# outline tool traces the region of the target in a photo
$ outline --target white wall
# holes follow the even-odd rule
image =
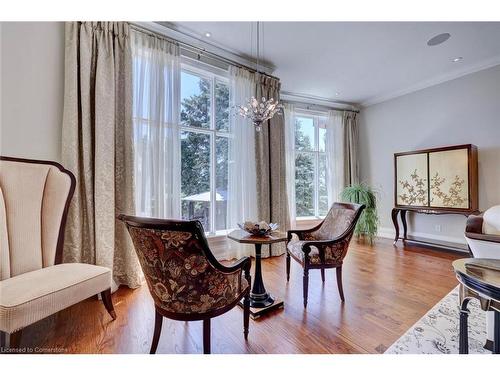
[[[0,50],[1,58],[0,143],[0,154],[4,155],[40,159],[46,159],[59,161],[61,157],[61,132],[63,101],[64,63],[64,24],[52,22],[2,22],[0,36],[1,43]]]
[[[389,214],[393,206],[393,153],[398,152],[458,144],[472,143],[478,146],[479,160],[479,202],[480,210],[484,210],[493,205],[500,204],[500,65],[450,81],[382,103],[365,108],[361,111],[360,122],[361,178],[379,190],[379,213],[381,221],[381,232],[387,234],[394,229]],[[465,226],[465,217],[453,215],[434,216],[410,214],[409,231],[415,235],[435,239],[464,243],[463,234]],[[441,224],[441,232],[436,231],[436,224]]]

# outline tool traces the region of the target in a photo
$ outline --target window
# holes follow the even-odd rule
[[[181,163],[181,214],[183,219],[199,219],[207,232],[214,234],[218,231],[225,230],[227,221],[226,204],[228,185],[229,108],[229,90],[227,77],[189,65],[183,65],[181,73],[180,104],[180,131]]]
[[[299,218],[324,217],[328,210],[328,198],[326,180],[326,173],[327,167],[325,147],[326,137],[326,116],[322,115],[311,115],[300,112],[295,116],[295,185],[296,207],[296,216]]]

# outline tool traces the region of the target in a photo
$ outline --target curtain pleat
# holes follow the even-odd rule
[[[288,213],[290,221],[290,227],[295,229],[296,223],[296,207],[295,184],[295,105],[287,103],[284,105],[285,135],[285,148],[286,170],[286,178],[288,209]]]
[[[258,212],[260,219],[270,222],[278,223],[280,231],[286,231],[289,227],[289,220],[286,181],[285,136],[285,121],[283,116],[276,114],[272,119],[262,126],[262,130],[256,134],[256,160],[257,182]],[[257,87],[257,98],[265,97],[266,99],[273,98],[276,100],[280,100],[280,83],[277,79],[267,76],[261,75]],[[285,253],[285,243],[279,243],[271,245],[272,251],[272,255],[279,255]]]
[[[76,175],[77,187],[70,207],[66,229],[64,262],[82,262],[104,266],[112,269],[115,286],[123,284],[133,287],[141,286],[143,278],[130,238],[121,224],[116,222],[115,217],[118,213],[134,214],[133,151],[132,126],[132,82],[129,24],[118,22],[67,22],[65,32],[65,85],[62,142],[62,160],[64,165]]]
[[[180,218],[181,196],[180,182],[181,176],[181,166],[179,129],[180,117],[179,113],[180,103],[180,53],[179,48],[176,44],[154,36],[134,31],[132,35],[133,73],[133,113],[135,156],[136,195],[137,199],[136,210],[142,216],[164,218]]]
[[[343,116],[342,112],[336,111],[329,111],[328,114],[326,128],[326,139],[325,146],[327,165],[326,182],[327,180],[328,207],[331,207],[336,202],[340,201],[340,195],[345,186],[344,170],[345,158],[343,139]]]
[[[229,125],[228,178],[227,211],[227,228],[233,229],[238,228],[238,224],[248,220],[255,221],[259,219],[258,215],[257,196],[255,189],[256,174],[255,143],[256,132],[253,125],[246,119],[238,115],[231,115],[229,119]],[[236,67],[229,67],[229,91],[230,99],[229,104],[231,108],[244,103],[255,94],[256,84],[254,74],[245,69]],[[242,244],[229,240],[226,252],[217,256],[224,259],[240,258],[244,256],[254,255],[254,245]]]
[[[344,186],[347,186],[359,183],[359,173],[358,142],[359,134],[357,120],[357,114],[353,112],[344,111],[343,122],[343,147],[345,156],[344,157]]]

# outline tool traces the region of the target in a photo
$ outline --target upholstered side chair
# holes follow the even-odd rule
[[[119,215],[118,219],[125,222],[131,237],[155,305],[155,325],[150,354],[155,354],[160,336],[163,318],[185,321],[203,320],[203,349],[205,354],[210,354],[210,319],[225,313],[234,307],[243,299],[244,309],[244,339],[248,338],[250,303],[249,297],[250,289],[250,274],[251,260],[246,256],[230,266],[223,265],[217,261],[209,248],[202,225],[199,221],[166,220]]]
[[[324,220],[319,224],[311,229],[299,230],[287,230],[287,237],[286,272],[288,282],[290,275],[290,259],[292,258],[298,262],[303,268],[303,298],[304,308],[307,308],[308,297],[309,269],[320,269],[323,283],[325,280],[325,269],[336,268],[337,283],[341,300],[345,302],[342,283],[342,265],[357,222],[365,206],[356,204],[346,203],[334,203],[327,214]],[[298,238],[293,238],[295,234]]]
[[[16,346],[20,338],[21,329],[46,317],[101,292],[103,303],[112,318],[116,318],[111,299],[111,271],[107,268],[86,264],[71,263],[62,264],[62,255],[66,219],[69,205],[75,189],[75,176],[58,163],[52,162],[4,157],[0,157],[0,346],[5,347]]]

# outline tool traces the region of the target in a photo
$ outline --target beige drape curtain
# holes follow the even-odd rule
[[[104,266],[112,269],[115,285],[123,284],[136,288],[142,283],[142,273],[129,237],[123,225],[115,222],[116,213],[134,213],[133,175],[132,108],[132,61],[128,23],[115,22],[71,22],[66,24],[65,37],[65,86],[62,143],[62,160],[64,165],[76,175],[77,185],[70,209],[66,229],[64,262],[82,262]]]
[[[357,114],[353,112],[344,111],[343,120],[343,139],[344,161],[344,186],[347,186],[359,183],[359,177],[358,142],[359,134],[357,120]]]
[[[258,209],[259,219],[271,222],[278,223],[281,231],[286,231],[289,227],[289,221],[287,195],[286,178],[285,137],[285,123],[283,115],[275,115],[272,119],[262,126],[262,130],[256,134],[256,163],[257,185]],[[265,97],[266,99],[273,98],[276,100],[280,100],[280,83],[277,79],[264,75],[260,75],[260,80],[257,85],[257,98]],[[279,255],[285,253],[285,245],[282,243],[272,245],[272,255]]]

